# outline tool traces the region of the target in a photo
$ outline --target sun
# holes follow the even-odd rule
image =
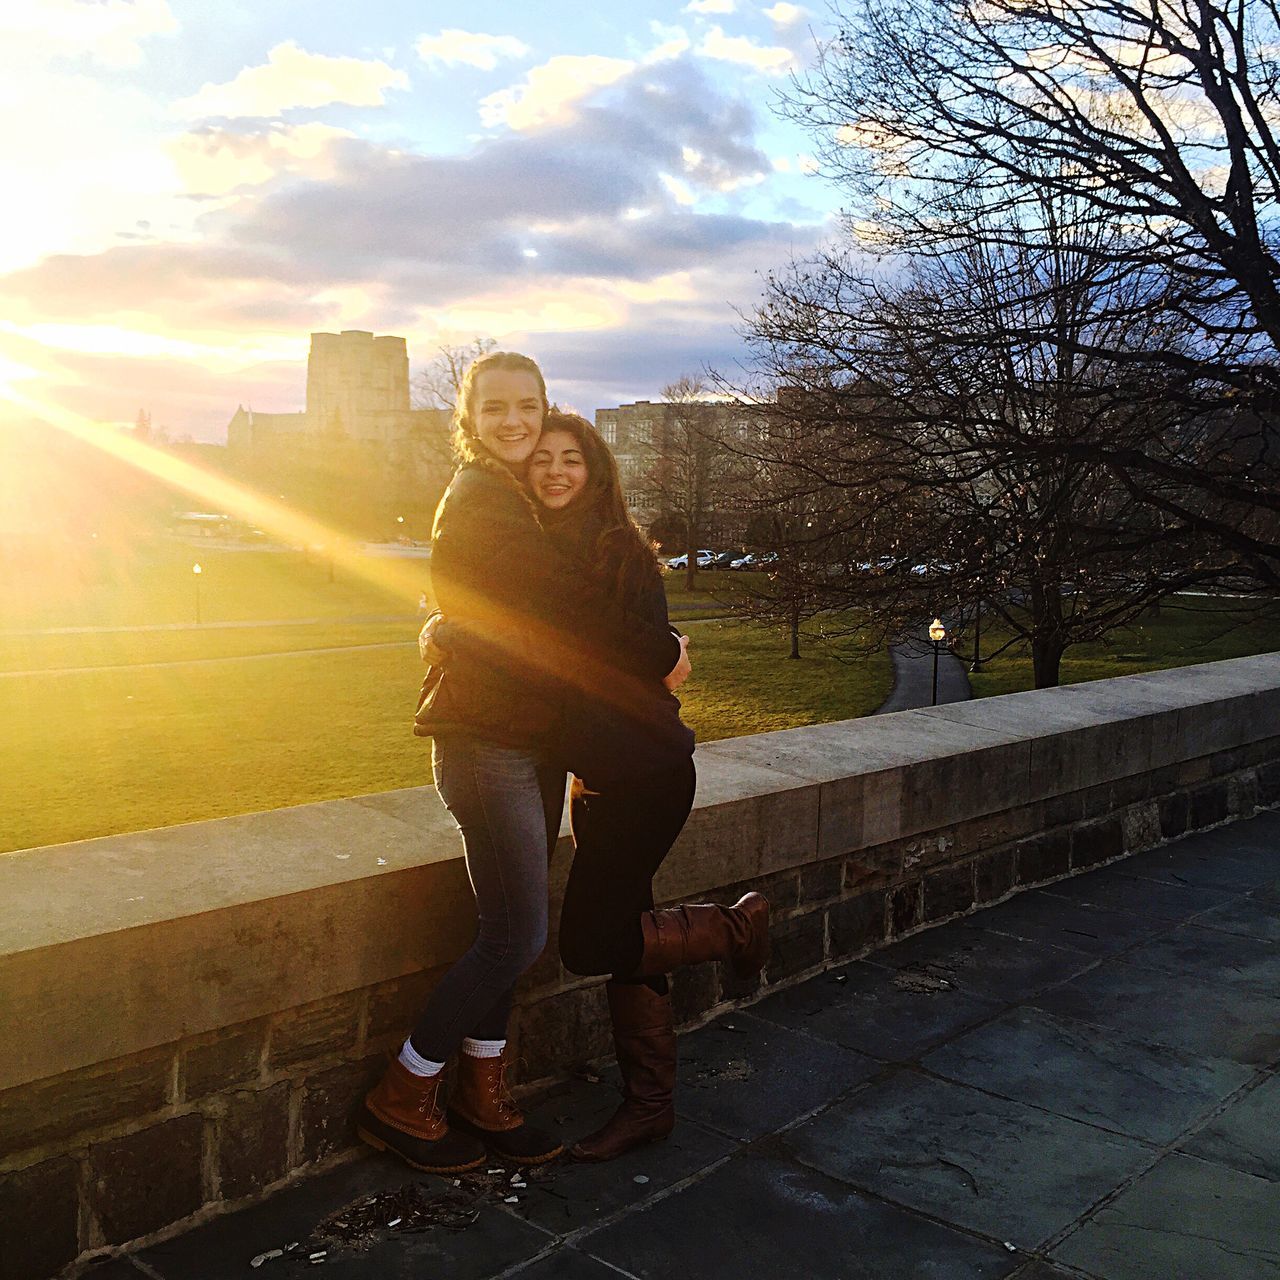
[[[23,382],[41,377],[40,371],[9,359],[0,354],[0,396],[4,396],[5,392]]]

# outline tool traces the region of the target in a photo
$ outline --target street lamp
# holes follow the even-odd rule
[[[946,640],[947,633],[941,619],[935,617],[929,627],[929,637],[933,645],[933,661],[932,694],[931,705],[937,706],[938,674],[939,652],[940,645]]]
[[[192,567],[195,587],[195,620],[197,625],[201,625],[201,600],[200,587],[202,568],[199,563],[195,563]]]

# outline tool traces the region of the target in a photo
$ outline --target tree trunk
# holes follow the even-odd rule
[[[697,570],[697,549],[694,543],[694,532],[690,521],[688,527],[686,554],[685,587],[687,592],[693,592],[695,588],[695,577]]]
[[[1060,682],[1060,666],[1064,648],[1059,637],[1033,637],[1032,646],[1034,685],[1035,689],[1059,687]]]
[[[791,645],[788,659],[800,659],[799,636],[800,617],[798,604],[791,607],[790,622],[790,633]]]

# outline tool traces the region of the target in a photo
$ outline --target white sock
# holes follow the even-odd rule
[[[506,1040],[479,1040],[468,1037],[463,1040],[462,1051],[469,1056],[480,1058],[492,1058],[501,1056],[506,1044]]]
[[[424,1058],[415,1051],[410,1040],[406,1039],[398,1056],[399,1062],[408,1070],[415,1075],[423,1077],[429,1077],[438,1074],[444,1068],[444,1063],[431,1060]]]

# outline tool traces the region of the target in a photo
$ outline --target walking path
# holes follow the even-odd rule
[[[164,623],[108,626],[68,626],[38,629],[0,631],[0,640],[7,638],[70,635],[123,634],[158,632],[181,632],[326,625],[333,626],[393,623],[421,624],[423,613],[392,615],[370,615],[276,619],[259,619],[193,623]]]
[[[10,671],[0,671],[0,679],[93,674],[122,670],[131,671],[196,666],[207,664],[331,654],[365,650],[404,648],[418,649],[416,640],[384,642],[274,651],[270,652],[216,656],[133,663],[118,663],[90,666],[27,669]]]
[[[621,1276],[738,1280],[745,1275],[817,1280],[1280,1280],[1280,813],[1270,812],[1027,893],[822,974],[682,1037],[677,1129],[670,1140],[604,1165],[561,1164],[528,1173],[517,1189],[509,1172],[443,1179],[415,1174],[386,1156],[367,1155],[253,1206],[93,1271],[94,1280],[223,1280],[319,1275],[335,1280],[419,1279],[617,1280]],[[611,1071],[554,1088],[531,1111],[571,1139],[594,1128],[616,1103]],[[250,1268],[253,1257],[293,1245],[289,1252]],[[336,1237],[314,1233],[334,1213]]]
[[[933,705],[933,677],[934,651],[925,631],[921,639],[911,639],[889,646],[894,675],[894,685],[890,695],[874,714],[882,714]],[[965,664],[950,648],[943,647],[938,651],[937,705],[968,700],[972,695]]]
[[[408,614],[239,620],[197,623],[191,622],[101,626],[67,626],[36,629],[0,630],[0,639],[49,636],[205,631],[280,627],[333,626],[400,623],[421,625],[424,615],[420,612]],[[715,605],[675,602],[668,607],[671,615],[698,611],[704,614]]]

